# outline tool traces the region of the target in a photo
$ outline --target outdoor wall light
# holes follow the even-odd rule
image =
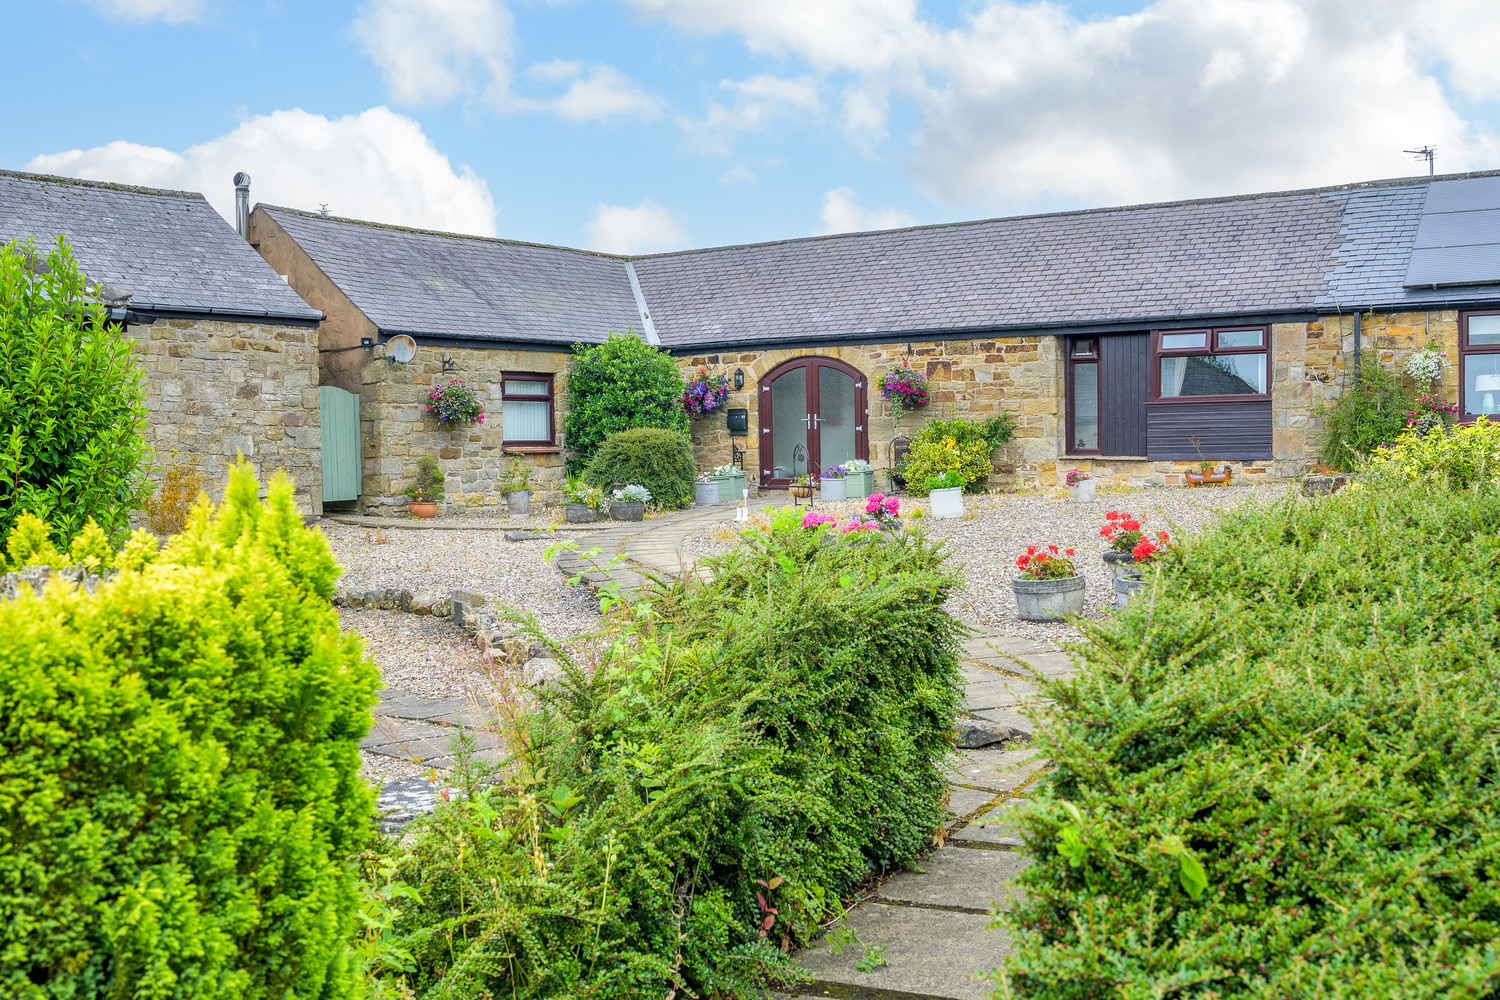
[[[372,350],[374,345],[373,338],[367,337],[362,337],[360,340],[360,349],[367,351]]]
[[[744,373],[742,368],[737,368],[734,373],[733,380],[734,387],[737,391],[743,389],[745,378]]]

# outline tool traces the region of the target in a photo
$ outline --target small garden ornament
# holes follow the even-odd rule
[[[1070,488],[1073,502],[1080,503],[1090,503],[1095,500],[1096,492],[1096,481],[1090,474],[1075,467],[1066,474],[1066,485]]]
[[[1084,611],[1085,578],[1078,573],[1072,558],[1075,553],[1073,548],[1062,549],[1053,543],[1044,546],[1032,545],[1016,560],[1018,574],[1012,581],[1018,616],[1025,621],[1051,622],[1062,621],[1064,616],[1080,614]]]

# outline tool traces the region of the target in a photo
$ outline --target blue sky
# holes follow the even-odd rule
[[[375,0],[355,4],[185,0],[72,0],[21,5],[6,16],[10,79],[28,81],[0,113],[0,167],[202,191],[227,212],[235,169],[253,174],[252,199],[380,221],[624,252],[748,242],[827,232],[1345,182],[1418,172],[1404,147],[1436,143],[1440,170],[1500,168],[1500,15],[1492,2],[1387,3],[1380,0],[1201,0],[1057,5],[975,0]]]

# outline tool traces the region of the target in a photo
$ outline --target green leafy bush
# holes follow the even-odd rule
[[[1421,433],[1407,430],[1390,448],[1378,449],[1372,457],[1369,470],[1372,475],[1399,482],[1428,483],[1440,489],[1493,493],[1500,478],[1500,426],[1481,416],[1473,425],[1454,427],[1439,424]]]
[[[112,327],[63,240],[43,256],[31,242],[0,245],[0,496],[0,536],[7,535],[21,511],[29,511],[48,523],[58,543],[66,545],[91,518],[115,541],[123,540],[131,511],[141,508],[153,490],[148,475],[151,452],[143,437],[146,425],[146,381],[131,352],[131,342]]]
[[[421,455],[418,460],[418,470],[416,476],[404,491],[411,502],[437,502],[442,500],[445,494],[445,475],[440,468],[436,459],[430,455]]]
[[[1015,418],[1007,412],[986,421],[970,421],[962,419],[930,421],[916,433],[900,472],[912,492],[923,496],[930,490],[928,479],[946,472],[956,472],[964,478],[965,492],[981,492],[987,487],[987,478],[993,471],[990,455],[1012,437],[1016,426]]]
[[[1380,365],[1374,351],[1369,353],[1360,365],[1358,381],[1345,387],[1340,397],[1331,405],[1319,405],[1314,411],[1323,422],[1325,435],[1321,451],[1322,463],[1344,470],[1354,470],[1378,448],[1392,443],[1406,431],[1407,413],[1415,406],[1411,394],[1402,387],[1396,375]]]
[[[574,344],[567,383],[566,445],[573,454],[568,460],[567,471],[575,473],[585,468],[601,444],[612,434],[635,427],[657,427],[687,433],[690,417],[682,408],[684,382],[678,366],[666,351],[650,346],[632,333],[618,334],[611,332],[606,342],[596,345]]]
[[[1379,482],[1314,502],[1293,498],[1243,511],[1160,555],[1161,568],[1114,624],[1081,623],[1089,639],[1077,679],[1039,683],[1055,706],[1039,718],[1038,746],[1058,767],[1018,819],[1035,864],[1021,878],[1025,893],[1005,918],[1014,948],[999,995],[1047,998],[1189,996],[1284,998],[1494,997],[1500,989],[1500,773],[1495,720],[1500,717],[1500,576],[1500,497]]]
[[[0,598],[0,798],[0,995],[28,1000],[133,997],[268,999],[362,997],[361,970],[349,944],[359,921],[360,896],[348,862],[368,831],[373,799],[359,772],[359,742],[369,727],[378,675],[354,636],[341,634],[329,600],[339,571],[320,533],[303,526],[285,476],[273,479],[264,505],[249,465],[234,467],[221,507],[198,506],[185,529],[158,554],[154,537],[139,531],[118,555],[102,548],[118,575],[89,592],[57,581],[38,597],[24,584],[15,599]],[[12,535],[12,555],[28,544]]]
[[[508,734],[515,753],[502,783],[447,805],[375,867],[374,889],[393,901],[380,959],[387,996],[617,998],[728,995],[770,973],[796,977],[782,949],[820,934],[819,921],[840,912],[840,898],[869,873],[907,863],[928,845],[943,816],[944,760],[958,703],[960,626],[942,607],[956,581],[942,565],[942,552],[911,532],[876,544],[799,528],[795,516],[728,556],[707,562],[713,576],[657,586],[646,603],[617,616],[593,669],[571,671],[567,687]]]
[[[582,476],[585,484],[611,491],[624,485],[635,484],[645,487],[658,504],[667,509],[685,508],[693,502],[696,468],[690,440],[683,432],[646,427],[640,427],[610,435],[597,450]]]

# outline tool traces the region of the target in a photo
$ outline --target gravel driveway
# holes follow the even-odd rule
[[[1144,519],[1147,530],[1192,531],[1204,527],[1217,513],[1250,501],[1264,502],[1283,495],[1291,486],[1280,484],[1202,488],[1169,487],[1101,492],[1091,505],[1074,504],[1069,497],[1037,492],[965,496],[965,517],[952,520],[923,519],[918,522],[931,536],[949,541],[952,560],[959,565],[966,587],[948,602],[950,612],[971,625],[1009,635],[1053,642],[1078,640],[1077,630],[1068,625],[1024,622],[1018,619],[1010,585],[1016,557],[1029,544],[1054,543],[1077,550],[1076,562],[1087,581],[1085,617],[1099,618],[1108,614],[1115,598],[1101,556],[1108,546],[1099,535],[1107,510],[1126,510]],[[683,551],[702,556],[727,552],[738,536],[719,527],[701,530],[684,540]],[[818,510],[847,517],[864,503],[817,503]],[[926,501],[902,496],[902,510],[927,506]]]

